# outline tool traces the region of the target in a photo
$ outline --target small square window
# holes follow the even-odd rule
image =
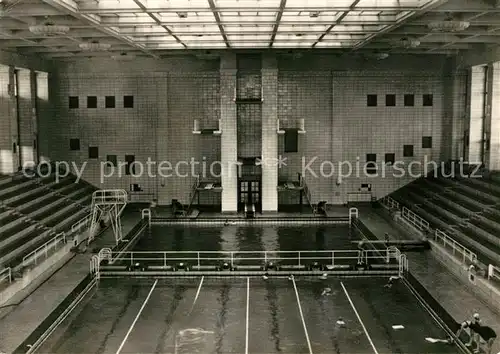
[[[77,96],[70,96],[69,99],[69,108],[71,109],[75,109],[79,108],[79,97]]]
[[[396,95],[392,94],[387,94],[386,97],[386,106],[396,106]]]
[[[376,174],[377,172],[376,158],[376,154],[371,153],[366,155],[366,162],[367,160],[366,167],[366,173],[369,174]]]
[[[432,137],[430,136],[424,136],[426,137],[422,137],[422,148],[432,148]]]
[[[99,157],[99,152],[98,147],[94,147],[96,146],[92,147],[89,147],[89,158],[92,159],[98,159]]]
[[[124,108],[133,108],[134,106],[134,96],[126,95],[128,96],[124,96],[123,99]]]
[[[414,146],[412,145],[404,145],[403,148],[403,156],[406,157],[413,157],[414,155]]]
[[[414,106],[415,103],[414,96],[413,94],[405,94],[404,97],[404,106]]]
[[[126,161],[125,170],[125,175],[135,175],[135,155],[125,155],[125,163]]]
[[[433,106],[433,95],[431,94],[424,94],[423,97],[423,106]]]
[[[107,155],[107,161],[109,166],[111,166],[116,167],[117,165],[117,155]]]
[[[78,139],[70,139],[70,150],[73,151],[79,151],[80,149],[80,140]]]
[[[115,108],[115,96],[106,96],[105,99],[105,108]]]
[[[97,108],[97,96],[88,96],[87,99],[87,108]]]
[[[373,94],[369,94],[368,96],[367,94],[367,106],[369,107],[373,107],[377,106],[377,95]]]
[[[389,165],[391,165],[395,163],[395,154],[393,153],[386,153],[384,159],[385,163]]]
[[[376,162],[376,154],[370,153],[371,154],[366,154],[366,161],[369,162]]]

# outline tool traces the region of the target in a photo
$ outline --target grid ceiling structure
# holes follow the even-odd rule
[[[128,53],[158,57],[175,52],[191,50],[256,49],[272,48],[285,50],[294,49],[313,49],[351,51],[377,51],[448,54],[475,48],[479,45],[500,43],[500,9],[495,0],[254,0],[0,0],[0,49],[29,54],[35,53],[49,57],[108,56],[112,53]],[[470,22],[470,27],[460,33],[432,32],[427,26],[430,21],[456,19]],[[66,33],[48,37],[30,32],[28,27],[51,22],[56,25],[67,26],[71,29]],[[107,51],[82,52],[80,43],[95,41],[111,46]],[[420,42],[420,46],[413,48],[402,48],[400,41],[408,38]]]

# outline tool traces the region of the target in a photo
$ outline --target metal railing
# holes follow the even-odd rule
[[[476,262],[477,258],[477,255],[469,249],[456,241],[444,232],[440,230],[436,229],[434,235],[434,241],[442,246],[446,249],[454,256],[462,262],[462,264],[468,264]]]
[[[7,283],[9,283],[9,285],[12,281],[12,271],[10,267],[9,267],[2,269],[0,272],[0,284]]]
[[[23,267],[29,266],[33,264],[36,265],[45,260],[58,250],[62,248],[66,243],[66,234],[63,232],[58,234],[36,249],[23,257]]]
[[[488,280],[493,283],[494,283],[498,286],[500,286],[500,268],[490,264],[488,268]]]
[[[73,224],[71,228],[71,232],[72,234],[79,233],[83,230],[81,229],[89,228],[90,226],[91,218],[91,214],[87,214],[87,215],[78,221]]]
[[[382,203],[384,204],[391,209],[400,209],[400,205],[399,202],[398,202],[389,196],[387,196],[382,199]]]
[[[269,262],[281,265],[302,267],[317,262],[322,265],[335,267],[338,266],[353,265],[361,261],[387,263],[394,257],[395,253],[391,250],[382,251],[378,250],[330,250],[326,251],[143,251],[121,252],[112,252],[108,251],[105,258],[101,256],[101,260],[106,259],[109,265],[118,262],[133,265],[137,263],[143,264],[149,267],[165,267],[174,266],[181,262],[191,267],[215,266],[219,265],[223,262],[227,262],[234,266],[261,266]],[[401,260],[396,259],[397,263]]]
[[[401,216],[407,221],[421,231],[424,231],[429,230],[429,223],[425,220],[404,206],[401,211]]]
[[[115,189],[117,190],[98,190],[93,193],[92,198],[92,204],[126,204],[128,201],[128,195],[125,190],[121,190]]]

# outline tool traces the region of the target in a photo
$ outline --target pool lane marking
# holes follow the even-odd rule
[[[119,347],[116,353],[117,354],[121,353],[122,350],[124,346],[136,324],[138,320],[149,300],[158,282],[158,279],[156,279],[149,292],[134,320]]]
[[[360,323],[369,342],[375,354],[379,354],[362,320],[350,296],[346,288],[343,283],[344,282],[340,282],[340,283],[349,302],[357,318]]]
[[[247,289],[246,308],[246,328],[245,347],[245,353],[248,354],[249,352],[249,304],[250,284],[250,279],[251,278],[247,277]]]
[[[312,348],[311,344],[306,325],[302,309],[300,301],[300,299],[296,285],[295,279],[292,276],[292,280],[296,296],[298,306],[303,326],[305,333],[307,343],[309,351],[310,354],[313,354]]]
[[[202,277],[199,284],[196,295],[195,296],[192,306],[189,312],[189,316],[191,314],[193,310],[199,296],[199,294],[200,294],[204,279],[204,276],[202,276]]]

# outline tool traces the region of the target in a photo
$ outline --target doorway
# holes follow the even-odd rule
[[[254,204],[257,212],[261,212],[261,184],[259,180],[239,180],[239,188],[238,192],[239,196],[239,200],[238,207],[239,211],[243,211],[246,204]]]

